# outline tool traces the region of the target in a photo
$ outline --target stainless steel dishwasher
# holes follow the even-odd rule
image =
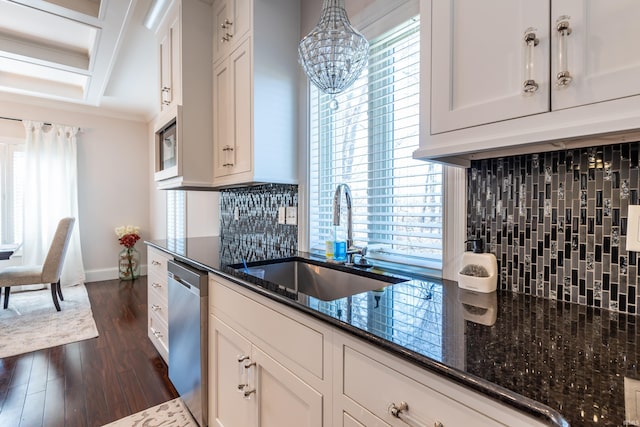
[[[207,273],[196,269],[188,265],[174,261],[168,261],[168,318],[169,340],[169,378],[195,419],[201,427],[207,426],[207,390],[208,308],[208,286]]]

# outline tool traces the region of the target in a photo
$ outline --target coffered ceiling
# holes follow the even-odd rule
[[[0,0],[0,92],[101,107],[120,109],[148,116],[153,114],[154,96],[155,45],[153,33],[142,26],[142,22],[151,0]]]

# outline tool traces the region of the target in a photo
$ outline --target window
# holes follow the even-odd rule
[[[166,199],[167,239],[184,239],[186,236],[186,191],[178,190],[168,190],[166,193]]]
[[[12,246],[17,245],[22,242],[23,230],[23,188],[25,161],[24,143],[4,142],[0,141],[0,184],[2,192],[2,196],[0,200],[0,245],[7,245]]]
[[[353,237],[355,246],[368,245],[369,257],[438,269],[442,268],[443,234],[443,169],[441,165],[412,159],[412,154],[419,144],[420,19],[416,17],[396,28],[370,41],[370,54],[368,67],[352,87],[334,98],[338,105],[336,110],[331,96],[322,93],[312,86],[310,96],[310,204],[310,248],[314,250],[324,248],[324,242],[333,230],[333,199],[336,186],[343,182],[351,187],[353,206]],[[341,220],[341,227],[347,222]]]

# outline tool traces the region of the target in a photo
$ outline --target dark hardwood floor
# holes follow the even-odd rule
[[[57,426],[99,426],[178,397],[168,378],[166,365],[147,337],[147,287],[146,276],[133,282],[107,281],[86,284],[99,334],[98,338],[87,340],[16,356],[0,359],[0,426],[6,427]]]

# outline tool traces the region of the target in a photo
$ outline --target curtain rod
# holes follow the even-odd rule
[[[8,117],[0,116],[0,119],[12,121],[17,121],[22,122],[25,121],[21,119]],[[44,125],[52,126],[51,125],[51,123],[45,122]]]

